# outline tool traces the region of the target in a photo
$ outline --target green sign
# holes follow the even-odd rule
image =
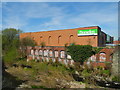
[[[78,36],[82,36],[93,35],[97,35],[98,33],[98,29],[87,29],[83,30],[78,30]]]

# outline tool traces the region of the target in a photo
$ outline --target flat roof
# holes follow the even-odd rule
[[[56,31],[69,30],[73,30],[77,29],[75,30],[79,29],[77,30],[82,29],[80,30],[87,28],[95,28],[93,27],[101,28],[98,26],[91,26],[87,27],[82,27],[69,29],[56,30],[44,31],[32,32],[24,32],[27,33],[34,33],[45,32],[49,32]]]

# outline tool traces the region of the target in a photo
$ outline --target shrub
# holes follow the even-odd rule
[[[116,82],[120,82],[120,77],[118,76],[114,76],[112,79],[112,81]]]
[[[110,70],[102,70],[101,73],[103,74],[110,75]]]
[[[94,54],[96,54],[102,49],[104,48],[101,47],[93,47],[92,50]]]
[[[88,45],[70,45],[72,46],[68,46],[67,49],[68,54],[71,55],[72,59],[76,62],[80,62],[81,65],[83,65],[84,61],[88,59],[89,57],[93,55],[92,48],[92,46]]]
[[[17,57],[19,56],[17,49],[15,47],[11,47],[3,57],[3,59],[5,63],[5,64],[9,64],[10,65],[17,61]]]

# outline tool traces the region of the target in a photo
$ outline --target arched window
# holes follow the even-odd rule
[[[42,56],[43,51],[41,50],[39,50],[39,55]]]
[[[65,58],[65,51],[60,51],[60,58]]]
[[[35,50],[35,55],[39,55],[39,54],[38,50]]]
[[[53,51],[51,50],[49,50],[49,56],[52,57],[53,57]]]
[[[58,39],[58,44],[62,43],[61,42],[61,36],[59,36]]]
[[[48,55],[48,50],[44,50],[44,56],[47,57]]]
[[[59,55],[58,51],[56,49],[55,51],[55,57],[58,57]]]
[[[70,43],[74,43],[74,39],[73,35],[70,35],[69,40]]]
[[[51,42],[51,36],[49,36],[48,39],[48,44],[52,43]]]
[[[34,50],[32,48],[31,53],[31,55],[34,55]]]
[[[43,41],[43,37],[41,35],[40,37],[40,42],[42,42]]]
[[[100,52],[99,55],[99,61],[101,62],[105,62],[106,60],[106,53],[104,52]]]

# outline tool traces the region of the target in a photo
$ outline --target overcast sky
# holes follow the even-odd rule
[[[54,30],[67,29],[83,27],[94,26],[100,26],[103,31],[110,35],[115,37],[116,40],[118,36],[118,3],[116,2],[49,2],[45,3],[41,2],[11,2],[5,3],[7,2],[2,2],[2,6],[0,6],[1,9],[2,7],[2,28],[14,28],[23,30],[25,32],[34,32],[43,31]]]

